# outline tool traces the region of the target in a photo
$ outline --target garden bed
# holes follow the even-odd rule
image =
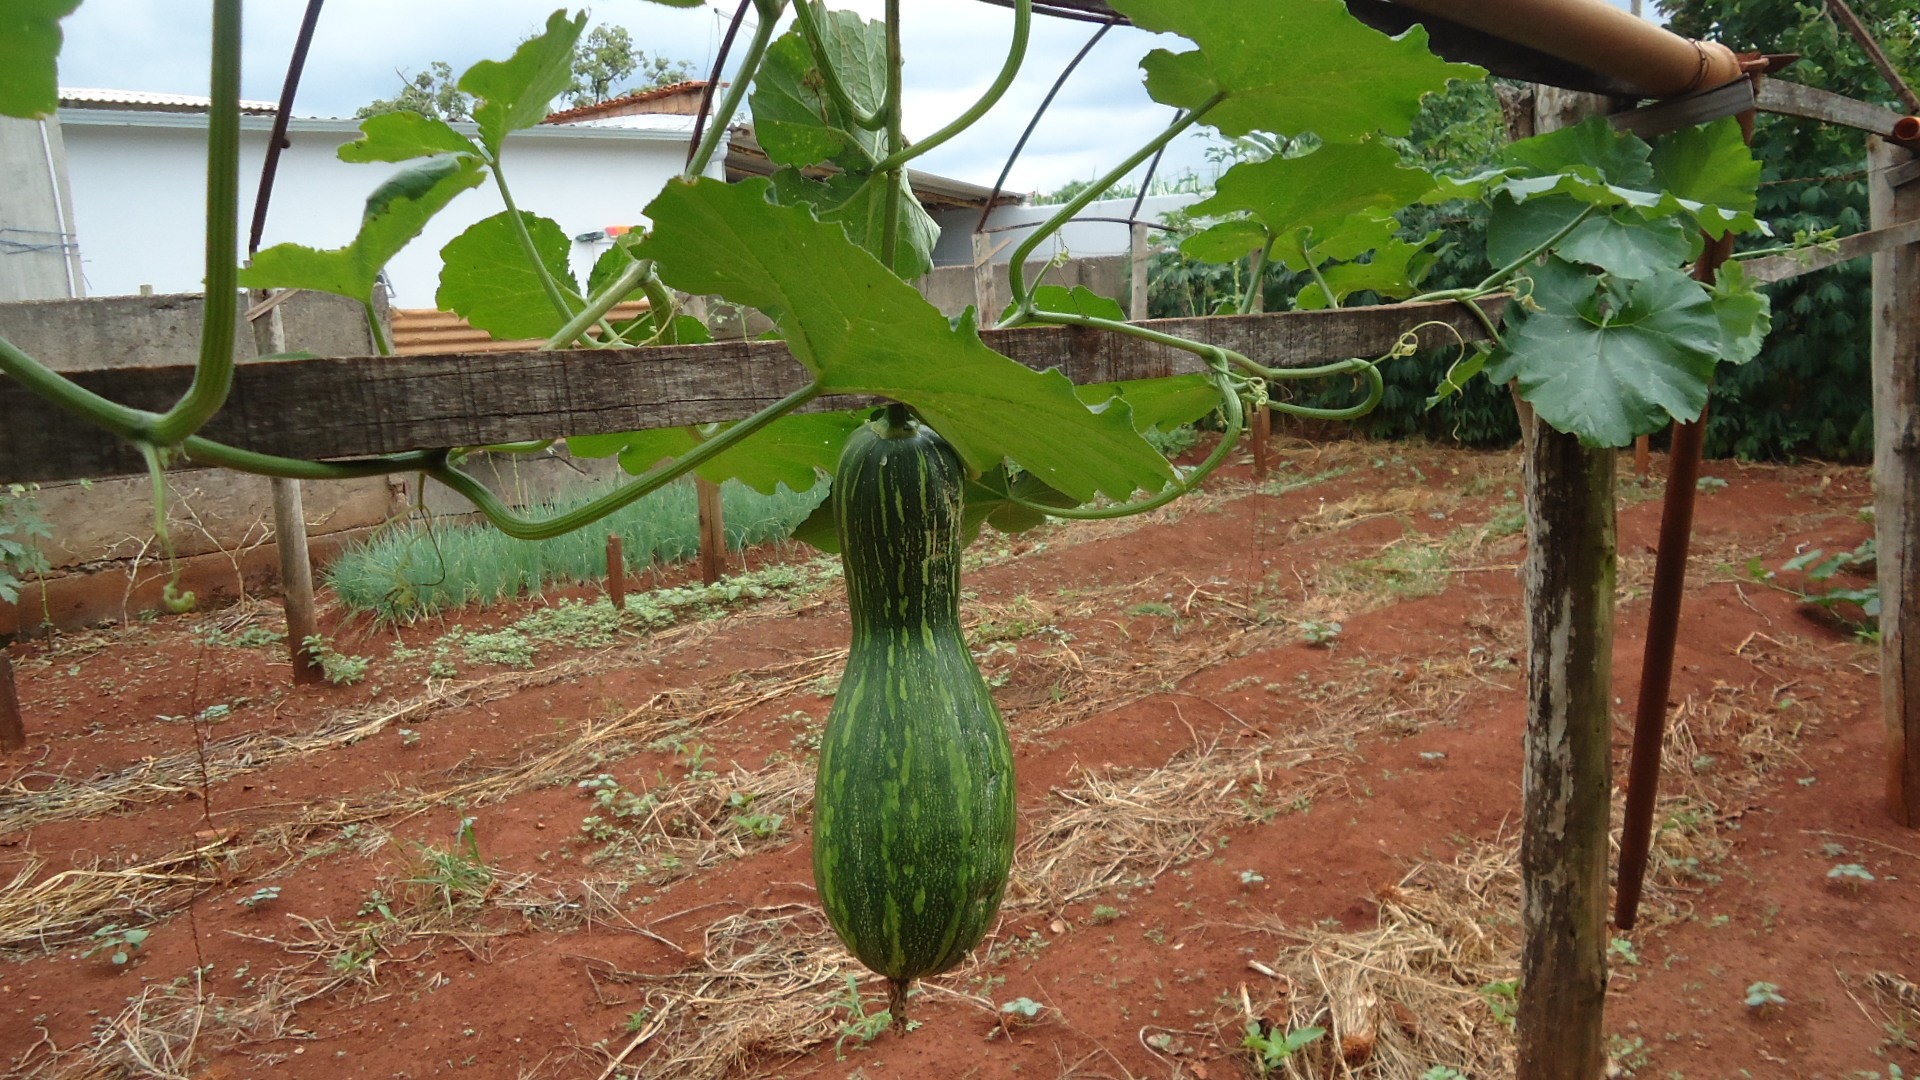
[[[863,1022],[885,995],[842,951],[818,913],[807,849],[813,754],[845,647],[844,599],[834,566],[794,550],[755,553],[747,581],[638,597],[621,616],[584,589],[391,629],[334,617],[327,633],[357,682],[295,694],[268,608],[246,608],[34,643],[17,660],[32,745],[0,773],[0,995],[13,1071],[30,1076],[1134,1076],[1494,1077],[1510,1072],[1524,636],[1517,571],[1524,554],[1515,457],[1364,443],[1282,444],[1266,481],[1238,466],[1174,507],[1143,519],[987,537],[969,553],[970,638],[1014,735],[1022,845],[1000,924],[967,966],[926,983],[904,1037]],[[1920,954],[1911,931],[1920,845],[1880,808],[1883,753],[1875,650],[1791,590],[1815,587],[1793,572],[1758,581],[1810,547],[1849,551],[1870,534],[1862,469],[1709,465],[1696,520],[1658,842],[1641,928],[1614,941],[1609,1044],[1622,1071],[1661,1077],[1888,1075],[1920,1065]],[[1659,483],[1622,482],[1616,696],[1634,700],[1657,524]],[[1282,1062],[1285,1035],[1313,1025],[1331,1032]]]

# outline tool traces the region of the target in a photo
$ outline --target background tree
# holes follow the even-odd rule
[[[555,104],[561,107],[581,107],[605,101],[631,90],[642,90],[671,85],[694,77],[689,62],[649,56],[635,45],[625,27],[601,25],[591,30],[576,48],[571,84]],[[413,111],[448,121],[469,120],[474,99],[458,88],[454,72],[448,62],[435,60],[409,78],[402,72],[403,88],[395,96],[375,100],[355,111],[356,119],[395,111]]]

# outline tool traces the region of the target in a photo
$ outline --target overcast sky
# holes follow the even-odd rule
[[[478,59],[509,56],[516,42],[540,29],[556,5],[550,0],[331,0],[325,6],[296,103],[296,116],[350,116],[360,104],[398,91],[401,76],[443,59],[458,72]],[[1146,97],[1136,62],[1157,41],[1131,28],[1111,31],[1070,80],[1014,169],[1009,189],[1047,191],[1073,179],[1090,179],[1122,159],[1164,126],[1172,111]],[[200,94],[207,93],[207,4],[162,0],[86,0],[67,21],[60,77],[63,86]],[[973,0],[915,0],[905,5],[906,117],[909,138],[930,133],[975,99],[993,78],[1011,31],[1012,11]],[[1096,29],[1089,23],[1036,17],[1026,69],[1000,106],[969,133],[922,158],[917,167],[975,183],[992,184],[1017,136],[1057,73]],[[734,5],[730,0],[709,0],[707,8],[675,9],[642,0],[600,0],[589,8],[592,22],[624,25],[647,54],[688,61],[703,74],[709,67]],[[275,101],[305,4],[292,0],[256,1],[246,6],[243,97]],[[1203,137],[1188,135],[1171,147],[1162,176],[1190,169],[1210,176]],[[835,4],[878,17],[882,0],[841,0]],[[1179,38],[1158,42],[1181,49]]]

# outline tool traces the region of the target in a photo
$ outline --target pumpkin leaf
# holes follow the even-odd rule
[[[441,249],[443,264],[435,299],[439,307],[456,313],[497,340],[545,338],[560,330],[566,319],[549,300],[537,271],[529,264],[509,214],[506,210],[475,223]],[[572,242],[555,221],[522,210],[519,214],[548,273],[565,287],[570,287],[571,277],[568,260]]]
[[[338,147],[338,160],[351,163],[396,162],[448,153],[479,154],[479,147],[443,120],[411,111],[398,111],[371,116],[361,122],[361,137]]]
[[[571,18],[562,10],[550,14],[544,32],[522,43],[507,61],[480,60],[459,78],[458,88],[481,99],[472,112],[484,147],[497,160],[507,134],[537,125],[548,115],[551,102],[571,85],[575,46],[587,22],[585,11]]]
[[[849,240],[841,226],[820,222],[808,208],[774,205],[766,180],[732,184],[705,179],[671,182],[646,210],[655,227],[638,252],[655,259],[665,282],[688,293],[713,295],[758,308],[774,319],[793,354],[826,392],[874,395],[907,404],[949,441],[977,475],[1009,458],[1082,503],[1102,494],[1124,499],[1138,489],[1158,490],[1173,478],[1170,467],[1134,429],[1125,407],[1088,408],[1075,396],[1072,383],[1057,371],[1035,372],[991,350],[981,340],[969,312],[955,326],[912,288]]]
[[[1450,78],[1479,79],[1485,75],[1479,67],[1442,61],[1428,50],[1425,29],[1417,26],[1397,37],[1388,37],[1355,20],[1336,0],[1271,0],[1257,4],[1238,0],[1114,0],[1113,6],[1143,30],[1178,33],[1199,47],[1182,53],[1158,48],[1143,59],[1147,88],[1155,100],[1184,109],[1198,108],[1219,94],[1225,99],[1207,114],[1206,121],[1230,137],[1257,131],[1293,136],[1310,130],[1330,142],[1355,140],[1377,131],[1405,137],[1426,93],[1442,90]]]
[[[257,252],[250,266],[240,271],[239,284],[251,288],[302,288],[369,300],[381,268],[422,231],[430,219],[461,193],[484,182],[483,166],[470,155],[443,155],[404,168],[377,188],[368,200],[359,232],[354,242],[340,249],[320,250],[288,242]]]

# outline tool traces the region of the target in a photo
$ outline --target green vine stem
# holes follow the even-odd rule
[[[795,22],[813,57],[816,68],[821,72],[824,85],[835,106],[848,115],[857,126],[867,130],[878,130],[886,125],[886,110],[884,106],[869,114],[863,114],[846,89],[838,71],[827,54],[824,37],[821,32],[813,10],[813,0],[796,0],[794,7]]]
[[[1573,219],[1547,239],[1494,271],[1475,286],[1460,289],[1444,290],[1417,295],[1409,299],[1408,303],[1448,300],[1475,300],[1500,288],[1518,271],[1547,253],[1568,236],[1600,207],[1589,203]]]
[[[691,180],[703,174],[726,135],[732,119],[747,96],[748,90],[777,29],[778,18],[786,0],[755,0],[758,22],[753,36],[724,98],[710,119],[710,126],[682,174],[683,179]]]
[[[901,9],[900,0],[886,0],[886,90],[882,110],[886,121],[887,157],[876,169],[886,187],[882,203],[883,209],[880,259],[887,268],[894,268],[897,250],[900,212],[898,192],[901,186],[903,165],[897,162],[905,148],[902,112],[903,82],[903,60],[900,23]]]
[[[1022,315],[1032,307],[1031,297],[1025,283],[1024,265],[1029,255],[1045,239],[1061,229],[1073,216],[1175,138],[1194,125],[1226,97],[1223,92],[1177,118],[1167,129],[1063,206],[1014,250],[1009,267],[1009,282],[1015,313],[1003,326],[1018,325]]]
[[[191,591],[183,593],[178,589],[183,570],[177,558],[167,516],[167,489],[163,456],[166,451],[150,442],[142,441],[137,444],[145,462],[151,485],[151,498],[154,517],[154,530],[169,568],[169,579],[163,588],[163,602],[171,613],[181,614],[192,609],[196,598]]]
[[[775,420],[810,402],[822,392],[817,383],[811,383],[746,419],[732,425],[674,459],[639,476],[615,490],[570,511],[543,520],[517,515],[480,481],[456,469],[445,454],[425,472],[469,500],[495,526],[508,536],[524,540],[545,540],[588,525],[628,505],[740,443]]]
[[[890,145],[888,156],[876,166],[876,172],[897,170],[913,159],[932,150],[967,130],[997,104],[1011,86],[1024,62],[1030,36],[1032,9],[1031,0],[1015,0],[1015,22],[1009,54],[999,73],[978,101],[954,120],[931,135],[909,146],[897,139]],[[897,37],[897,0],[889,0],[889,41]],[[888,106],[897,117],[898,93],[890,84]],[[897,80],[897,69],[891,80]]]
[[[141,435],[160,445],[173,445],[199,429],[224,405],[232,384],[237,291],[239,110],[242,0],[215,0],[211,29],[213,41],[208,137],[205,254],[206,273],[200,353],[193,379],[184,396],[168,412],[143,422]]]
[[[1250,282],[1239,306],[1239,313],[1243,315],[1252,314],[1258,297],[1262,295],[1262,281],[1265,267],[1276,239],[1269,231],[1266,235],[1266,241],[1253,255],[1250,274]]]
[[[394,348],[382,324],[372,298],[368,297],[360,301],[364,311],[371,339],[379,356],[394,356]]]

